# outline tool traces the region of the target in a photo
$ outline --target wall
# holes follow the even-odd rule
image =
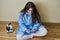
[[[49,22],[60,23],[60,0],[0,0],[0,21],[17,21],[18,19],[18,12],[22,9],[24,8],[25,4],[29,1],[30,1],[34,2],[41,16],[42,23],[43,22]]]

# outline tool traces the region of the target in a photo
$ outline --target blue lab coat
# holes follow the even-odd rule
[[[38,30],[41,25],[40,22],[39,24],[37,20],[36,23],[32,23],[32,17],[31,13],[26,12],[27,13],[23,14],[24,12],[19,12],[19,13],[18,17],[19,15],[18,20],[18,29],[17,34],[23,34],[24,35],[31,34],[31,31],[30,33],[26,33],[26,30],[30,30],[35,29],[37,32]]]

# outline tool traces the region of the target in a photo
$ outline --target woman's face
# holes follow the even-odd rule
[[[30,8],[27,10],[28,13],[32,13],[33,9],[34,8]]]

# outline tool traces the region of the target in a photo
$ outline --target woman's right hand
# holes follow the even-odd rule
[[[28,33],[30,33],[30,30],[28,29],[25,31]]]

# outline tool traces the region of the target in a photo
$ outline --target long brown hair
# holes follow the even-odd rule
[[[40,20],[41,21],[39,13],[36,8],[35,4],[32,2],[28,2],[25,6],[21,11],[22,12],[26,13],[29,8],[33,8],[32,17],[32,22],[35,23],[36,23],[37,20],[40,24]]]

